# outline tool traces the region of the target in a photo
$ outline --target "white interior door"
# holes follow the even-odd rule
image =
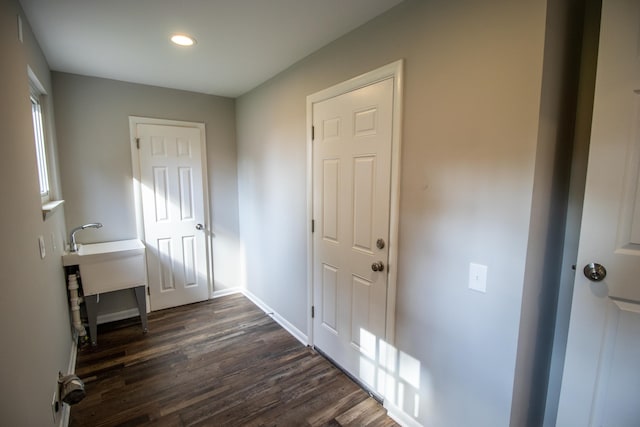
[[[393,99],[394,95],[394,80],[389,78],[313,104],[312,115],[314,133],[313,144],[313,213],[315,228],[313,236],[313,299],[314,303],[313,334],[314,345],[353,375],[375,388],[375,374],[362,363],[365,358],[375,360],[378,339],[385,339],[386,327],[390,217]]]
[[[636,0],[603,0],[591,141],[583,215],[568,341],[557,422],[557,426],[640,426],[640,143],[640,2]],[[583,273],[584,266],[590,263],[599,263],[607,270],[606,277],[600,281],[589,280]]]
[[[203,171],[204,145],[201,129],[192,127],[137,123],[136,128],[139,149],[141,196],[147,257],[150,302],[151,310],[157,310],[209,299],[209,287],[207,263],[205,200],[205,175]]]

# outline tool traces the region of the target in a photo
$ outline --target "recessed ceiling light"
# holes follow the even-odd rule
[[[196,44],[196,40],[192,37],[185,34],[175,34],[171,36],[170,40],[175,44],[182,46],[191,46],[195,44]]]

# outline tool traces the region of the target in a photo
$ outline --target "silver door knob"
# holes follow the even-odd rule
[[[384,271],[384,265],[382,261],[377,261],[379,262],[374,262],[371,266],[372,271],[376,272],[380,271]]]
[[[199,223],[200,224],[196,224],[195,228],[198,230],[203,230],[204,228],[204,226],[203,225]]]
[[[590,280],[596,282],[602,281],[606,276],[607,272],[604,266],[598,263],[589,263],[584,267],[583,271],[585,276]]]

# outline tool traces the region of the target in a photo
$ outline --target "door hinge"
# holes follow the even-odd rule
[[[136,138],[136,147],[139,151],[140,147],[140,138]]]
[[[311,128],[311,136],[312,142],[315,138],[315,128],[313,125]]]
[[[311,223],[311,232],[314,233],[315,231],[315,220],[312,220]]]
[[[313,305],[311,308],[311,317],[314,318],[315,316],[315,308]]]
[[[150,295],[150,288],[148,285],[146,288],[146,292],[149,297]]]

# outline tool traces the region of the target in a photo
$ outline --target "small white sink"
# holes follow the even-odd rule
[[[82,262],[97,261],[101,259],[117,256],[125,256],[129,254],[134,255],[138,253],[144,253],[145,245],[138,239],[133,239],[129,240],[116,241],[88,244],[78,244],[78,252],[65,252],[62,257],[64,266],[78,265]]]
[[[139,239],[128,240],[78,245],[78,251],[73,253],[66,253],[62,256],[63,266],[79,265],[84,295],[91,295],[146,285],[145,246]]]

